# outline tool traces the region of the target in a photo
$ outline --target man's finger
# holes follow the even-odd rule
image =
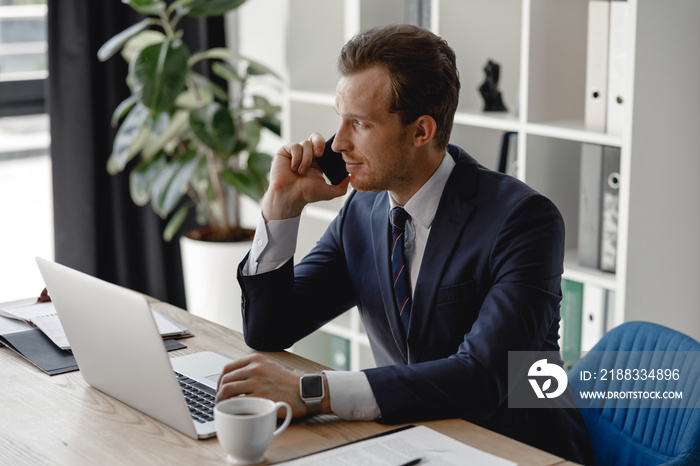
[[[313,154],[315,157],[319,157],[323,155],[325,148],[326,139],[318,132],[313,132],[309,138],[309,140],[312,144],[313,150]]]

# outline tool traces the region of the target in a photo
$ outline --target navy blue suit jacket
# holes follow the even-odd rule
[[[462,150],[452,145],[447,149],[456,162],[443,192],[429,235],[414,294],[410,327],[405,336],[393,298],[389,256],[389,194],[353,192],[315,248],[295,268],[290,261],[277,271],[254,276],[238,276],[243,292],[244,335],[249,346],[262,351],[283,350],[355,305],[360,311],[378,368],[365,371],[385,422],[404,422],[440,418],[462,418],[574,461],[588,462],[591,448],[583,421],[577,409],[507,409],[507,351],[558,351],[559,308],[564,249],[564,223],[554,203],[514,178],[484,168]]]

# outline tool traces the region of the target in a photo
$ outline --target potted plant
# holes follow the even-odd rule
[[[114,110],[112,123],[119,126],[107,164],[108,171],[113,174],[128,170],[131,197],[137,205],[150,204],[156,214],[168,220],[162,237],[169,242],[182,227],[189,213],[193,210],[202,228],[186,234],[183,238],[205,240],[213,257],[221,259],[218,249],[224,242],[250,241],[254,232],[240,225],[240,194],[259,202],[266,189],[272,157],[256,149],[263,130],[280,135],[279,108],[260,95],[253,95],[249,90],[250,80],[278,80],[277,75],[266,67],[225,48],[220,48],[191,52],[183,41],[183,31],[179,27],[184,17],[220,16],[240,6],[246,0],[177,0],[169,4],[160,0],[121,0],[147,17],[108,40],[98,51],[98,58],[103,62],[119,52],[128,64],[127,83],[132,94]],[[197,260],[194,276],[209,282],[225,276],[228,281],[220,286],[228,294],[224,302],[193,304],[187,270],[191,266],[183,249],[183,262],[188,309],[196,313],[195,307],[222,307],[225,302],[229,309],[216,311],[223,314],[231,312],[231,287],[238,288],[235,278],[235,262],[226,264],[227,272],[218,272]],[[229,83],[228,90],[194,69],[199,62],[209,66],[213,74]],[[240,249],[247,251],[250,243],[245,243]]]

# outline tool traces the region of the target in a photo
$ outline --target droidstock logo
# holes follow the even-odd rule
[[[528,380],[538,398],[555,398],[561,395],[566,389],[568,382],[567,375],[563,368],[555,364],[548,363],[546,359],[541,359],[532,364],[528,372]],[[556,387],[552,388],[552,379],[556,379]]]

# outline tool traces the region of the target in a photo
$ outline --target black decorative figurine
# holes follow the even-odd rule
[[[480,93],[484,99],[484,111],[507,111],[502,99],[501,92],[497,89],[498,85],[500,70],[500,65],[490,59],[484,69],[486,75],[485,80],[479,88]]]

